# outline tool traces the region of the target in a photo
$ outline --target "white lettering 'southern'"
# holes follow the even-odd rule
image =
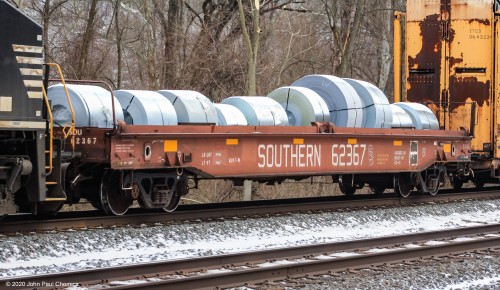
[[[261,168],[268,167],[266,168],[297,167],[301,168],[310,167],[321,167],[321,145],[307,144],[293,144],[295,145],[287,144],[260,144],[258,147],[258,167]]]

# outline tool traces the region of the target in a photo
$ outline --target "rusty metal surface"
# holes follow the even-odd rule
[[[319,244],[231,254],[197,258],[97,269],[70,272],[0,280],[3,283],[10,281],[22,281],[36,285],[55,283],[69,283],[82,282],[86,285],[116,280],[134,279],[142,277],[155,276],[162,273],[185,273],[195,270],[211,268],[221,268],[228,265],[237,265],[254,264],[258,262],[323,255],[327,253],[391,246],[407,243],[413,243],[431,240],[451,238],[489,233],[498,233],[500,229],[500,224],[437,231],[350,241]],[[472,241],[448,243],[442,245],[413,248],[400,249],[383,253],[365,254],[343,258],[317,260],[313,259],[289,264],[266,267],[256,267],[246,270],[238,270],[217,274],[207,274],[142,284],[133,284],[133,288],[139,287],[161,289],[166,286],[170,289],[193,289],[208,286],[221,286],[236,285],[246,282],[285,278],[329,271],[337,271],[350,268],[372,266],[378,264],[425,257],[434,255],[461,252],[499,246],[500,236],[478,239]],[[118,286],[119,289],[130,286]]]
[[[493,0],[470,1],[456,0],[433,0],[429,1],[407,0],[407,7],[407,100],[415,102],[433,102],[429,106],[438,116],[442,128],[456,130],[462,127],[470,127],[470,120],[476,120],[476,135],[472,143],[473,151],[488,155],[492,153],[493,131],[493,124],[497,121],[493,114],[493,90],[495,65],[494,26]],[[477,116],[471,116],[471,102],[477,102]]]
[[[113,132],[108,129],[92,128],[76,128],[76,134],[74,139],[71,138],[71,134],[66,140],[65,147],[65,152],[71,153],[71,142],[75,142],[75,151],[81,159],[85,160],[85,162],[109,163],[109,141],[110,143],[109,135]],[[64,139],[64,132],[62,127],[54,127],[54,138],[59,139]]]
[[[466,133],[457,131],[449,132],[426,130],[396,129],[339,128],[330,127],[325,133],[321,127],[289,127],[281,128],[277,131],[276,127],[204,127],[196,126],[172,127],[122,126],[119,134],[111,137],[111,166],[116,169],[165,168],[184,168],[197,172],[202,176],[218,178],[243,177],[311,175],[323,175],[343,173],[380,173],[408,171],[416,172],[421,171],[437,162],[470,162],[470,140]],[[150,157],[145,159],[145,146],[149,146]],[[453,147],[453,153],[448,149]]]
[[[119,132],[115,134],[106,129],[88,128],[77,129],[75,150],[83,162],[105,162],[111,164],[111,168],[124,170],[137,169],[186,169],[208,178],[257,177],[273,175],[286,176],[303,176],[337,174],[344,173],[422,171],[436,162],[470,162],[470,138],[466,131],[455,131],[395,129],[341,128],[333,127],[326,123],[319,123],[315,126],[291,127],[256,126],[130,126],[124,125],[119,127]]]

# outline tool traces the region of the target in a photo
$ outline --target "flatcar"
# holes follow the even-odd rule
[[[332,176],[344,194],[351,194],[368,184],[376,194],[390,187],[405,197],[416,187],[422,192],[436,194],[447,175],[454,180],[480,180],[469,176],[474,172],[478,173],[477,164],[484,157],[493,162],[490,156],[476,157],[478,140],[473,138],[476,121],[445,126],[440,129],[339,127],[331,122],[312,122],[310,126],[272,126],[268,125],[218,126],[212,123],[167,125],[140,125],[127,122],[129,116],[117,108],[116,99],[110,91],[108,100],[98,99],[103,103],[109,103],[109,118],[103,126],[92,123],[80,123],[79,111],[74,110],[66,82],[61,75],[61,91],[67,94],[68,106],[67,123],[55,125],[57,107],[49,102],[46,92],[49,64],[43,64],[42,57],[41,28],[10,4],[0,0],[0,143],[0,214],[23,212],[35,214],[55,214],[66,203],[78,203],[82,197],[108,214],[120,215],[125,213],[135,200],[144,208],[172,211],[177,207],[182,196],[188,194],[191,179],[197,186],[199,179],[228,179],[240,185],[245,180],[273,183],[289,179],[299,180],[313,176]],[[484,113],[480,105],[479,114]]]

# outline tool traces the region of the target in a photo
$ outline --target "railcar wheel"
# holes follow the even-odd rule
[[[457,190],[462,188],[464,184],[464,180],[461,179],[457,177],[452,177],[450,181],[451,184],[453,189]]]
[[[98,210],[103,211],[103,209],[101,203],[101,202],[96,199],[89,199],[88,201],[90,202],[91,206]]]
[[[430,195],[436,195],[438,192],[440,188],[439,184],[435,187],[437,188],[435,188],[430,191],[429,192]]]
[[[355,192],[357,188],[351,184],[345,183],[340,182],[339,185],[340,191],[344,194],[350,196],[354,195]]]
[[[478,180],[474,180],[473,183],[476,188],[481,189],[483,188],[485,183],[482,181]]]
[[[163,207],[164,212],[171,212],[175,211],[179,204],[182,196],[187,194],[189,190],[189,186],[188,185],[187,180],[180,180],[182,181],[178,181],[176,186],[175,191],[169,202],[167,206]]]
[[[126,192],[121,189],[120,174],[118,171],[110,170],[104,173],[101,184],[100,197],[101,207],[105,213],[115,215],[121,215],[125,214],[132,203],[132,199],[130,197]]]
[[[358,188],[358,186],[354,181],[354,175],[339,175],[338,177],[338,181],[340,192],[348,196],[352,196]]]
[[[411,191],[414,187],[414,186],[411,181],[410,176],[409,174],[402,173],[397,176],[397,178],[395,188],[395,192],[401,196],[403,197],[407,197],[410,195]]]
[[[371,190],[374,195],[382,195],[384,192],[385,191],[385,187],[381,186],[370,186]]]
[[[438,192],[440,188],[444,183],[445,177],[445,171],[439,171],[436,178],[435,183],[435,188],[430,191],[429,193],[432,195],[436,195]]]

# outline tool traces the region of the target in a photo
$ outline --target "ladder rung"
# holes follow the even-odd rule
[[[45,150],[45,154],[49,154],[50,152],[50,150]]]
[[[49,185],[56,185],[60,183],[56,181],[55,181],[46,181],[46,184]]]
[[[64,201],[67,199],[65,198],[58,198],[48,197],[43,201]]]
[[[45,166],[46,169],[50,169],[52,167],[50,166]]]

